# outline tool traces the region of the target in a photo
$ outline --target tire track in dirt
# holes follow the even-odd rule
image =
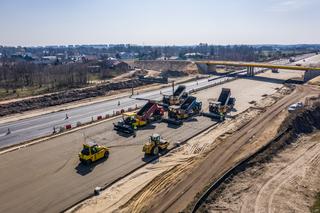
[[[130,205],[130,211],[133,212],[141,212],[143,209],[144,205],[149,198],[151,198],[168,184],[175,181],[176,177],[177,177],[188,169],[189,166],[193,163],[194,159],[195,158],[190,158],[184,163],[176,166],[166,172],[159,175],[151,183],[144,187],[144,189],[139,192],[127,205]]]
[[[308,94],[308,88],[298,87],[295,91],[288,96],[286,96],[267,109],[258,116],[234,135],[228,138],[228,142],[226,142],[216,150],[209,153],[207,157],[199,167],[195,169],[198,172],[194,172],[185,179],[174,186],[174,190],[170,190],[170,192],[165,191],[161,193],[162,201],[161,206],[157,202],[149,209],[150,211],[161,212],[167,211],[168,212],[181,210],[191,197],[194,197],[195,187],[202,187],[207,178],[210,179],[214,178],[213,171],[207,168],[210,164],[210,169],[214,165],[216,174],[222,172],[225,167],[229,166],[230,161],[233,156],[234,152],[236,152],[253,137],[257,135],[263,127],[284,109],[288,105],[295,102]],[[220,167],[215,164],[220,164],[224,167]],[[197,173],[201,174],[200,179]],[[199,172],[204,169],[205,171]],[[248,150],[249,153],[252,150]]]
[[[275,212],[272,208],[277,193],[280,191],[284,184],[291,182],[295,182],[295,179],[302,177],[303,178],[306,174],[306,168],[302,169],[303,165],[308,164],[315,163],[319,163],[320,155],[320,144],[314,144],[303,152],[288,165],[284,168],[277,174],[268,180],[260,189],[255,199],[254,211],[255,213],[268,212],[268,213]]]

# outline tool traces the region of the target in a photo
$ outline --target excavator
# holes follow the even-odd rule
[[[163,119],[163,121],[168,122],[166,123],[177,125],[181,125],[183,124],[183,120],[193,116],[199,114],[202,108],[202,102],[198,102],[195,96],[188,96],[186,100],[180,105],[182,106],[173,106],[169,108],[168,115],[168,119]]]
[[[172,95],[164,95],[163,98],[163,104],[169,105],[170,106],[175,105],[179,105],[188,97],[188,93],[186,91],[186,86],[182,85],[179,85],[175,91],[174,91]]]
[[[202,115],[208,117],[215,119],[216,119],[219,121],[224,121],[225,119],[226,114],[231,111],[234,107],[236,100],[234,97],[231,97],[231,90],[228,88],[222,88],[222,90],[217,101],[215,101],[209,102],[209,112],[203,112]]]
[[[116,131],[128,134],[132,134],[135,135],[135,131],[140,127],[144,126],[151,122],[156,120],[160,120],[163,116],[164,115],[164,111],[162,107],[157,104],[157,103],[152,101],[148,101],[138,112],[133,112],[123,113],[122,116],[122,120],[115,124],[116,123],[113,124]]]

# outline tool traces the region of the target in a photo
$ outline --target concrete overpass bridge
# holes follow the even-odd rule
[[[208,71],[216,71],[216,65],[233,66],[242,67],[247,68],[247,75],[250,76],[254,76],[255,72],[254,73],[254,68],[263,68],[270,69],[274,71],[278,71],[279,69],[290,70],[302,71],[305,72],[304,77],[304,81],[307,81],[315,77],[320,75],[320,67],[311,67],[292,65],[282,65],[263,63],[244,62],[232,61],[196,61],[195,63],[204,69]]]

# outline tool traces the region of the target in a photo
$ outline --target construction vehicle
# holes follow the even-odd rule
[[[91,163],[103,158],[108,158],[109,154],[109,150],[107,147],[98,145],[94,142],[91,142],[83,144],[83,148],[81,152],[77,155],[79,155],[79,160],[83,163],[88,165],[91,164]]]
[[[144,155],[153,155],[157,156],[159,153],[159,151],[162,151],[167,149],[170,143],[163,139],[160,135],[155,133],[151,136],[150,137],[148,142],[144,144],[143,149],[142,151],[146,154]]]
[[[208,117],[212,118],[217,119],[220,121],[224,121],[225,119],[226,114],[231,111],[234,107],[236,100],[234,97],[231,97],[231,90],[228,88],[222,88],[222,90],[217,101],[215,101],[209,102],[209,112],[207,113],[202,113],[202,115]]]
[[[175,105],[179,105],[188,97],[188,93],[186,91],[186,86],[182,85],[179,85],[175,91],[174,91],[172,95],[164,95],[163,98],[163,103],[166,104],[170,106]]]
[[[149,101],[137,112],[133,112],[123,113],[122,116],[123,116],[122,121],[119,121],[116,125],[114,122],[114,130],[124,133],[129,134],[134,134],[135,136],[135,129],[136,131],[138,127],[140,127],[144,126],[151,122],[156,120],[160,120],[164,114],[164,112],[163,108],[159,106],[156,102],[150,101]]]
[[[295,57],[290,57],[289,60],[290,63],[292,63],[296,61]]]
[[[202,108],[202,102],[198,102],[195,96],[188,96],[186,100],[180,105],[182,106],[173,106],[169,108],[168,115],[168,119],[164,119],[162,120],[170,124],[181,125],[183,124],[183,120],[193,116],[199,114]]]

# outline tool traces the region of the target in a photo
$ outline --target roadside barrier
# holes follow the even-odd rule
[[[92,118],[91,116],[91,121],[83,122],[83,123],[78,121],[73,127],[72,124],[64,125],[66,126],[56,127],[54,129],[53,134],[61,133],[67,130],[72,130],[70,129],[82,126],[106,119],[121,115],[122,113],[135,111],[135,110],[139,109],[138,105],[136,103],[134,107],[130,107],[126,110],[127,109],[122,109],[117,111],[113,110],[112,114],[106,114],[105,116],[99,115],[96,117],[96,121],[93,116]],[[198,92],[198,91],[212,87],[223,84],[224,83],[232,81],[238,79],[235,77],[229,77],[224,80],[217,82],[213,84],[207,85],[207,86],[191,90],[190,93]]]

